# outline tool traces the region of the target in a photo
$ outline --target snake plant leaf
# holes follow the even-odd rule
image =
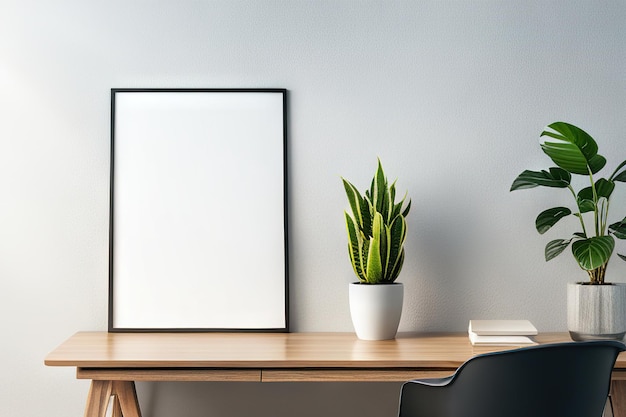
[[[363,214],[363,222],[361,226],[362,230],[364,236],[369,237],[372,235],[372,217],[373,209],[372,204],[369,198],[365,197],[362,202],[361,211]]]
[[[382,269],[381,282],[386,282],[388,277],[387,278],[388,270],[388,258],[390,238],[390,233],[389,226],[385,224],[384,219],[381,213],[381,221],[382,219],[380,233],[381,231],[379,253],[380,253],[381,265]]]
[[[405,256],[405,252],[404,249],[402,249],[398,258],[393,268],[389,274],[389,282],[394,282],[398,277],[402,268]]]
[[[609,231],[616,237],[620,239],[626,239],[626,216],[622,221],[618,222],[615,223],[609,226]]]
[[[400,215],[400,212],[402,208],[402,202],[400,203],[394,204],[392,209],[390,213],[389,219],[387,222],[387,224],[392,224],[396,217]]]
[[[387,187],[387,183],[382,165],[379,158],[377,169],[371,184],[370,193],[373,205],[376,211],[382,213],[384,209],[383,208],[385,204],[385,195],[388,190]]]
[[[386,282],[388,278],[388,274],[389,258],[390,248],[389,246],[391,237],[390,234],[390,227],[383,221],[382,225],[381,234],[380,250],[380,254],[382,269],[382,276],[381,281]]]
[[[344,186],[355,221],[359,228],[365,236],[371,236],[371,223],[370,204],[367,198],[363,198],[356,187],[348,181],[342,178]]]
[[[385,211],[383,215],[385,219],[385,224],[390,225],[395,217],[394,213],[395,209],[395,203],[394,205],[396,194],[396,181],[394,181],[389,188],[388,197],[386,203]]]
[[[360,281],[364,281],[366,278],[363,268],[362,248],[362,240],[360,237],[359,232],[355,223],[351,216],[345,211],[346,224],[348,235],[348,250],[351,262],[355,273]]]
[[[560,254],[568,247],[572,240],[571,238],[566,240],[562,239],[551,240],[546,246],[545,249],[545,261],[549,261],[554,258]]]
[[[570,184],[571,178],[571,174],[568,172],[560,168],[553,167],[548,170],[550,171],[541,170],[543,171],[536,171],[526,170],[519,175],[514,181],[511,187],[510,191],[533,188],[538,186],[542,186],[560,188],[565,188]]]
[[[545,138],[541,144],[542,149],[552,160],[555,164],[571,173],[583,175],[588,175],[590,172],[594,174],[603,168],[606,163],[606,159],[602,156],[597,154],[598,147],[594,139],[583,130],[573,125],[563,122],[555,122],[548,126],[549,130],[544,130],[540,136]]]
[[[406,192],[401,201],[395,204],[394,203],[392,215],[388,224],[392,224],[394,220],[395,220],[397,216],[401,215],[405,218],[407,216],[410,210],[411,202],[411,200],[408,201],[407,205],[402,213],[401,212],[402,209],[404,205],[407,196]]]
[[[366,272],[366,278],[368,283],[373,284],[380,283],[383,278],[383,269],[380,248],[381,250],[381,240],[384,239],[384,224],[382,216],[379,212],[375,212],[372,230],[372,236],[370,243],[367,257]]]
[[[571,214],[571,209],[564,207],[555,207],[546,210],[539,214],[535,222],[537,231],[541,234],[543,234],[558,222],[562,218],[567,216]]]
[[[614,249],[615,242],[612,236],[595,236],[590,238],[576,241],[572,246],[572,252],[574,256],[581,268],[588,271],[593,270],[605,264],[609,259]]]
[[[409,200],[405,209],[402,213],[402,216],[406,218],[410,210],[411,206],[411,200]],[[404,197],[402,201],[404,202]]]
[[[626,261],[626,256],[621,254],[617,254],[622,260]]]
[[[363,271],[364,279],[365,282],[367,282],[367,259],[369,252],[370,241],[371,237],[366,239],[362,239],[361,254],[361,259]]]
[[[363,214],[361,210],[362,206],[362,202],[363,198],[357,188],[351,183],[345,179],[342,178],[347,197],[354,216],[358,224],[360,225],[362,224]]]
[[[407,227],[405,218],[399,215],[394,221],[389,229],[389,249],[387,259],[387,271],[392,271],[387,273],[388,280],[392,282],[397,278],[403,263],[404,255],[403,245],[406,238]]]

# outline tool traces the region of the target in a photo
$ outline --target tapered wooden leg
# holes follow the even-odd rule
[[[113,381],[113,390],[119,403],[120,410],[123,417],[141,417],[141,414],[136,392],[134,381]]]
[[[611,400],[613,411],[613,417],[626,417],[626,380],[613,380],[611,383]]]
[[[120,405],[119,399],[117,395],[113,395],[112,417],[123,417]]]
[[[84,417],[105,417],[109,401],[112,394],[112,381],[102,381],[94,380],[91,384],[88,396]]]
[[[107,408],[113,396],[112,409],[112,417],[141,417],[141,414],[138,401],[134,381],[105,381],[93,380],[89,392],[85,413],[85,417],[106,417]]]

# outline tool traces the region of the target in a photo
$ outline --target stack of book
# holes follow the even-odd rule
[[[538,334],[537,330],[531,322],[527,320],[470,320],[468,332],[470,340],[473,345],[512,346],[519,346],[537,344],[531,337]]]

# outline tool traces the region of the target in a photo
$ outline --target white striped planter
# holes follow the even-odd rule
[[[601,339],[622,340],[626,334],[626,283],[616,283],[600,285],[594,285],[579,283],[569,283],[567,288],[568,328],[571,338],[576,341]]]

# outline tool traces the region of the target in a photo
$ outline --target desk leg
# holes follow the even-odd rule
[[[138,401],[134,381],[113,381],[113,391],[117,398],[121,412],[121,416],[126,417],[141,417],[141,414]]]
[[[112,394],[112,385],[111,381],[102,381],[94,380],[91,384],[88,396],[85,412],[85,417],[105,417],[108,403]]]
[[[626,417],[626,380],[613,380],[611,384],[611,399],[614,417]]]
[[[85,413],[85,417],[106,417],[106,412],[112,396],[113,398],[113,404],[112,417],[141,417],[141,414],[136,393],[134,381],[107,381],[93,380],[89,392]]]
[[[123,417],[119,400],[119,399],[116,394],[113,398],[113,402],[112,417]]]

